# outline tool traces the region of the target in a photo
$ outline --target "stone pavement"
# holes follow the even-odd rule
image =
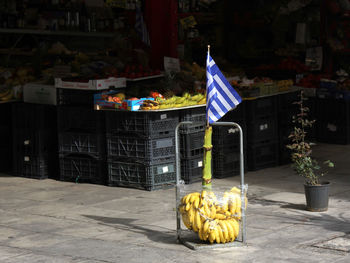
[[[41,181],[14,177],[4,175],[0,176],[0,263],[19,262],[82,262],[211,262],[215,263],[236,262],[350,262],[350,146],[321,144],[315,147],[315,154],[323,158],[328,158],[335,162],[336,166],[326,178],[332,182],[329,208],[328,212],[316,213],[304,211],[303,179],[296,176],[288,165],[246,173],[246,181],[249,186],[247,220],[247,246],[194,251],[176,242],[175,235],[175,189],[160,190],[151,192],[139,190],[45,180]],[[239,184],[239,176],[226,179],[215,179],[215,189],[226,189]],[[186,186],[190,189],[200,189],[199,183]]]

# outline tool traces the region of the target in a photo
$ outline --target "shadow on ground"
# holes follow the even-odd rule
[[[145,225],[136,223],[137,220],[132,218],[118,218],[106,217],[91,215],[83,215],[84,217],[98,221],[101,225],[113,227],[118,230],[122,230],[145,235],[149,239],[155,242],[170,244],[177,244],[176,238],[176,234],[174,230],[170,230],[159,226],[149,225]],[[159,230],[153,229],[158,228]]]
[[[318,226],[330,231],[339,232],[346,234],[350,232],[350,219],[348,216],[344,216],[346,212],[341,213],[336,216],[332,215],[329,211],[323,212],[310,212],[305,210],[305,204],[296,204],[288,202],[271,200],[263,199],[252,199],[249,203],[256,203],[267,206],[272,205],[276,205],[283,209],[286,209],[290,211],[293,211],[294,215],[282,213],[274,213],[272,216],[282,219],[284,219],[296,225],[314,226]]]

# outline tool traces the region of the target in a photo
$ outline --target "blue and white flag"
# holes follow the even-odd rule
[[[136,31],[139,35],[142,40],[142,42],[148,46],[150,46],[150,40],[148,31],[146,25],[144,21],[143,15],[141,9],[139,5],[136,5],[136,14],[135,29]]]
[[[222,117],[229,111],[237,106],[242,100],[238,93],[232,87],[221,72],[215,62],[208,53],[206,66],[207,68],[206,74],[207,78],[207,116],[209,124],[211,124],[217,121]]]

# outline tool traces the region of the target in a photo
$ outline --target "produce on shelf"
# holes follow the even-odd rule
[[[292,87],[294,83],[292,79],[281,80],[275,81],[270,78],[266,77],[258,77],[251,79],[236,77],[229,82],[237,91],[241,96],[246,98],[259,96],[263,95],[274,94],[281,91],[287,91]]]
[[[13,97],[13,92],[12,88],[6,87],[2,87],[4,88],[0,88],[0,101],[8,101],[12,99]]]
[[[178,208],[182,216],[182,220],[184,224],[188,229],[198,233],[199,238],[204,241],[208,241],[211,243],[222,243],[233,242],[239,234],[239,221],[241,218],[241,200],[240,189],[233,187],[230,191],[226,191],[220,200],[214,193],[215,192],[203,190],[201,193],[197,192],[190,193],[184,196],[181,200],[181,202]],[[245,196],[245,207],[247,204],[247,199]]]
[[[173,96],[169,98],[165,99],[158,97],[157,96],[155,101],[149,101],[145,100],[142,105],[141,108],[143,110],[162,109],[177,108],[179,108],[188,106],[201,105],[206,103],[206,100],[205,95],[201,94],[197,94],[192,96],[188,93],[184,93],[182,97],[177,96]]]
[[[322,77],[321,75],[313,74],[309,74],[305,76],[299,81],[298,86],[300,86],[306,88],[318,88],[320,85],[320,80]]]

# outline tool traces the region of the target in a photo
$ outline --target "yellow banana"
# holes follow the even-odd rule
[[[239,224],[237,220],[233,219],[231,223],[231,226],[232,224],[235,232],[235,239],[239,234]]]
[[[232,220],[230,219],[228,220],[226,220],[226,224],[230,227],[231,227],[231,228],[233,232],[233,234],[230,238],[231,242],[232,241],[236,238],[236,234],[234,226],[232,223]]]
[[[215,239],[216,243],[219,243],[217,244],[221,243],[220,235],[218,225],[216,222],[215,226],[215,230],[214,228],[215,234]]]
[[[202,190],[201,194],[201,198],[205,200],[206,199],[208,194],[206,190]]]
[[[240,196],[236,196],[236,213],[241,212],[241,200]]]
[[[223,220],[227,218],[225,215],[218,213],[217,213],[215,217],[215,219]]]
[[[188,202],[185,207],[185,210],[188,211],[189,211],[191,207],[192,207],[190,202]]]
[[[186,214],[182,214],[182,220],[185,226],[190,230],[192,229],[192,228],[187,212]]]
[[[185,204],[185,200],[187,196],[183,196],[181,199],[181,203],[184,204]]]
[[[233,201],[232,201],[229,203],[228,210],[231,214],[234,214],[236,210],[236,203]]]
[[[190,203],[189,202],[189,201],[191,197],[192,194],[189,194],[184,197],[185,199],[184,200],[184,204]]]
[[[204,232],[204,227],[202,227],[201,231],[202,239],[206,241],[208,239],[209,235],[208,231],[206,232]]]
[[[199,193],[195,192],[196,193],[192,193],[190,198],[189,201],[190,203],[194,203],[195,200],[198,196],[199,198]]]
[[[212,205],[210,208],[210,217],[213,219],[215,219],[216,214],[216,210],[215,205]]]
[[[235,234],[231,224],[227,221],[229,220],[224,220],[226,221],[222,221],[225,223],[228,230],[229,236],[228,240],[231,241],[233,241],[235,238]]]
[[[194,201],[193,204],[196,209],[200,206],[199,205],[200,200],[199,196],[196,196]]]
[[[201,227],[198,232],[198,237],[199,235],[200,240],[204,240],[203,235],[203,230]]]
[[[195,211],[195,219],[194,217],[195,223],[193,224],[197,226],[195,227],[199,230],[195,231],[195,232],[199,231],[200,228],[201,230],[202,224],[201,217],[199,212],[197,211]]]
[[[235,214],[235,218],[239,220],[241,219],[241,211],[239,211],[239,212]]]
[[[209,208],[207,203],[205,203],[204,206],[205,215],[207,218],[211,218],[211,210]]]
[[[225,192],[222,200],[221,210],[224,214],[228,209],[228,205],[229,199],[227,192]]]
[[[192,205],[190,210],[189,208],[188,214],[189,220],[191,224],[191,225],[193,229],[194,223],[194,219],[195,213],[193,212],[195,212],[192,207]]]
[[[209,226],[210,221],[208,219],[204,222],[203,226],[203,230],[202,233],[205,234],[208,232]]]
[[[227,227],[225,223],[224,224],[224,220],[219,220],[219,222],[218,222],[222,230],[225,242],[228,242],[229,240],[229,235]]]
[[[216,237],[215,236],[215,232],[216,231],[212,230],[211,231],[209,234],[209,242],[212,244],[214,241]]]
[[[226,243],[226,239],[224,238],[224,234],[220,224],[220,221],[218,221],[218,223],[217,227],[221,243]]]
[[[203,223],[204,222],[206,218],[205,214],[204,207],[200,207],[202,208],[198,208],[198,212],[200,217],[201,222]]]
[[[231,192],[240,194],[241,193],[240,189],[236,187],[232,187],[230,191]]]
[[[227,217],[231,217],[233,215],[228,211],[227,211],[223,214]]]

